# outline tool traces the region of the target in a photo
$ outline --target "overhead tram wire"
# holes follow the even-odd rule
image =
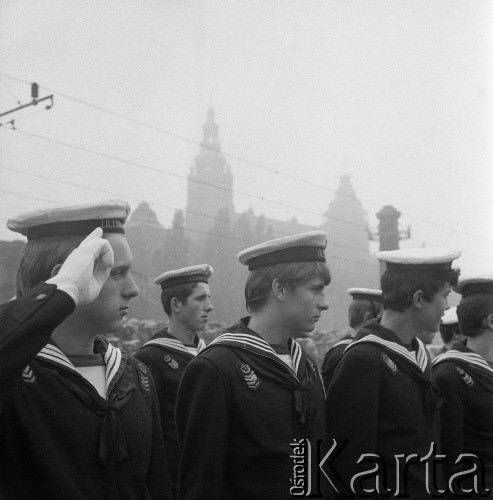
[[[182,179],[187,179],[187,177],[165,171],[138,163],[95,151],[85,148],[35,134],[16,129],[16,132],[50,142],[79,150],[134,166]],[[260,197],[237,191],[201,181],[194,181],[200,184],[226,191],[234,193],[235,192],[244,196],[257,199],[279,205],[296,210],[300,210],[315,214],[320,218],[321,214],[309,211],[296,207]],[[325,217],[345,224],[353,225],[357,227],[363,227],[367,230],[367,226],[336,218],[325,215]],[[360,251],[359,248],[348,245],[333,243],[329,243],[331,246],[338,247],[348,248]],[[95,191],[104,192],[104,191],[82,185],[78,187]],[[466,252],[462,252],[479,258],[486,259],[486,257]],[[157,203],[153,204],[162,206],[169,209],[176,208]],[[27,172],[16,170],[19,172],[29,175]],[[14,170],[7,167],[0,167],[5,169]],[[208,218],[217,219],[216,217],[207,216]],[[56,178],[50,180],[58,181]],[[132,199],[138,199],[133,197],[128,197]],[[112,194],[106,191],[105,194]],[[72,185],[77,186],[73,182]],[[204,214],[196,214],[202,216]],[[283,234],[279,232],[277,234]]]
[[[104,153],[92,150],[91,149],[55,139],[15,128],[15,132],[41,140],[91,154],[97,156],[114,161],[129,165],[146,170],[159,173],[170,177],[187,180],[187,176],[178,174],[130,160]],[[194,180],[195,183],[216,189],[244,196],[244,197],[261,201],[266,202],[271,204],[316,216],[320,218],[324,214],[310,210],[266,198],[241,191],[228,188],[203,181],[198,180]],[[330,216],[325,215],[326,218],[345,224],[353,226],[360,227],[367,229],[366,225],[360,224]]]
[[[83,189],[97,193],[113,196],[119,198],[128,199],[140,202],[143,199],[132,196],[125,195],[80,184],[45,175],[13,168],[0,165],[0,170],[9,171],[58,183],[59,184],[66,185]],[[237,226],[244,227],[248,229],[253,229],[249,224],[244,224],[238,221],[234,221],[220,218],[193,211],[188,211],[188,213],[214,221],[223,222],[228,222],[233,226]],[[158,202],[150,201],[146,200],[150,205],[165,208],[171,210],[183,210],[178,207],[168,205]],[[330,243],[328,244],[334,247],[346,248],[358,251],[365,252],[363,249],[349,245],[334,243]],[[292,235],[290,233],[274,230],[271,232],[279,237]]]
[[[20,105],[21,101],[18,98],[13,92],[10,87],[4,80],[4,79],[0,77],[0,80],[5,87],[11,95],[18,105]]]
[[[63,205],[59,201],[49,200],[45,198],[37,197],[0,189],[0,193],[6,194],[22,198],[31,199],[59,206]],[[183,228],[186,232],[227,239],[230,240],[240,242],[254,243],[254,241],[249,239],[241,239],[223,235],[219,235],[215,233],[195,230],[186,228]],[[330,258],[367,266],[369,262],[362,261],[344,258],[332,255],[328,255]],[[462,253],[483,259],[488,259],[484,256],[481,256],[467,252]],[[146,220],[132,217],[132,221],[149,222]],[[346,245],[332,244],[328,243],[332,246],[344,246]],[[6,219],[1,222],[5,222],[8,220]],[[354,249],[356,247],[348,247]],[[106,193],[107,194],[113,194],[111,193]]]
[[[247,243],[250,245],[255,241],[251,239],[238,238],[226,235],[220,235],[216,233],[187,229],[187,227],[183,228],[185,232],[198,234],[220,238],[243,243]],[[0,189],[0,193],[7,194],[23,198],[35,199],[35,200],[53,204],[57,206],[61,206],[60,202],[57,202],[53,200],[49,200],[45,198],[35,197],[23,194],[5,190]],[[356,264],[367,266],[369,265],[369,260],[368,262],[356,260],[348,259],[328,254],[327,257],[332,259],[339,260]],[[146,220],[137,218],[132,219],[141,222],[147,222]]]
[[[42,88],[59,96],[80,104],[121,119],[161,133],[188,143],[209,148],[209,146],[196,141],[158,127],[110,110],[83,100],[44,86]],[[225,156],[270,172],[311,186],[328,192],[337,193],[342,196],[352,199],[356,199],[374,207],[381,208],[380,204],[356,197],[356,196],[343,193],[331,188],[326,187],[302,178],[281,172],[275,169],[241,157],[226,151],[221,151]],[[453,232],[476,238],[480,240],[489,239],[493,238],[483,235],[479,235],[440,224],[406,212],[401,212],[401,215],[417,220],[421,222]],[[1,76],[25,83],[30,84],[29,81],[0,72]]]
[[[36,174],[20,170],[7,167],[0,165],[0,169],[10,171],[48,180],[62,184],[80,188],[99,193],[137,201],[142,201],[141,199],[104,190],[98,189],[51,177],[40,174]],[[50,200],[43,198],[13,192],[5,190],[0,190],[0,193],[8,194],[19,197],[27,198],[39,201],[61,205],[59,201]],[[243,226],[250,229],[251,226],[237,222],[194,212],[188,212],[194,215],[201,216],[205,218],[221,222],[229,222],[234,226]],[[210,235],[239,241],[252,242],[248,239],[240,239],[222,236],[212,233],[189,229],[185,227],[184,231],[205,235]],[[332,247],[349,249],[364,252],[361,248],[348,245],[328,242],[328,245]],[[484,256],[466,251],[461,253],[474,257],[483,261],[489,261],[489,257]],[[330,257],[339,260],[361,264],[368,264],[363,261],[341,258],[330,254]],[[166,205],[156,202],[148,202],[152,205],[174,210],[182,210],[179,208]],[[271,231],[275,234],[282,236],[291,234],[278,231]],[[149,222],[142,219],[132,217],[131,221]]]

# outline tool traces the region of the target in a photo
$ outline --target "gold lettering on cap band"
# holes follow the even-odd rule
[[[96,227],[102,227],[103,232],[124,234],[123,223],[120,219],[111,218],[113,219],[98,219],[74,221],[68,221],[58,222],[36,226],[29,228],[27,232],[27,239],[30,240],[53,236],[62,236],[85,235],[89,235]]]
[[[160,285],[162,289],[173,286],[183,284],[193,283],[200,282],[208,283],[208,277],[203,274],[196,274],[192,275],[176,276],[163,281]]]
[[[273,252],[269,252],[252,258],[247,261],[249,271],[251,271],[263,267],[274,265],[279,263],[300,262],[326,262],[325,252],[324,248],[317,246],[299,246],[281,249]]]

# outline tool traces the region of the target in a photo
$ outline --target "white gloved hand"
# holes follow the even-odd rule
[[[103,285],[109,276],[112,267],[114,263],[114,256],[113,251],[108,241],[102,238],[103,231],[102,228],[96,228],[93,232],[88,235],[80,244],[77,248],[72,251],[60,268],[57,274],[45,282],[57,285],[58,289],[62,290],[71,296],[76,305],[82,305],[90,303],[98,296]]]

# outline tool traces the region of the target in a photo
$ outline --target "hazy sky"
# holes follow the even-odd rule
[[[343,173],[349,173],[357,195],[363,201],[372,230],[377,227],[375,212],[388,203],[402,212],[401,226],[412,225],[413,239],[402,245],[448,245],[464,251],[459,263],[465,272],[493,268],[493,162],[493,4],[486,0],[448,0],[200,1],[134,1],[0,0],[0,113],[30,100],[29,81],[39,82],[42,96],[55,93],[55,106],[47,112],[41,105],[0,119],[2,124],[15,117],[16,132],[7,125],[0,127],[0,239],[12,239],[17,236],[4,228],[7,218],[21,212],[58,204],[74,204],[119,197],[127,199],[135,207],[140,200],[148,200],[163,224],[169,225],[175,208],[186,208],[186,178],[200,141],[207,108],[214,106],[224,151],[242,159],[230,158],[236,188],[249,195],[234,195],[237,212],[252,206],[256,213],[319,225]],[[320,185],[315,187],[289,177],[293,176]],[[98,156],[81,149],[88,149],[114,158]],[[292,205],[283,208],[271,201]]]

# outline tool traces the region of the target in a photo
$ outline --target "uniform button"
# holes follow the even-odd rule
[[[46,298],[46,294],[42,293],[43,294],[38,294],[40,295],[36,296],[35,300],[44,300],[42,299]]]

